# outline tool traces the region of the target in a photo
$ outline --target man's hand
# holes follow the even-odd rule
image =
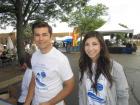
[[[45,102],[38,104],[41,105],[56,105],[52,103],[48,101],[49,102]]]
[[[66,97],[73,91],[74,87],[74,77],[71,78],[71,79],[64,81],[64,86],[63,90],[58,93],[57,95],[47,102],[41,103],[38,105],[55,105],[61,101],[64,100],[65,96]]]
[[[31,104],[25,103],[22,105],[29,105]]]

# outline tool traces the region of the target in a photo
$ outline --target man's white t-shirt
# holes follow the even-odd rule
[[[18,100],[18,102],[24,103],[27,95],[28,94],[28,90],[31,79],[32,75],[32,70],[28,68],[27,68],[24,74],[22,82],[21,90],[21,94]]]
[[[48,101],[57,95],[63,88],[63,82],[72,78],[73,76],[73,74],[68,60],[66,56],[60,52],[60,51],[53,47],[50,52],[46,53],[48,54],[43,54],[39,51],[36,51],[33,55],[31,61],[32,65],[32,69],[35,75],[35,80],[36,84],[35,91],[35,96],[33,100],[33,105],[40,105],[38,104],[42,102],[46,102]],[[62,101],[59,103],[55,105],[64,105],[64,102]]]

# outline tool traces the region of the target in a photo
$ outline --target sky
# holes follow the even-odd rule
[[[134,34],[140,33],[140,14],[139,12],[140,8],[139,3],[140,5],[139,1],[140,2],[139,0],[90,0],[89,4],[94,5],[98,3],[101,3],[105,5],[109,8],[107,12],[108,12],[108,16],[105,19],[114,23],[120,23],[126,25],[131,29],[134,29]],[[64,23],[56,22],[56,27],[53,27],[53,32],[57,33],[58,32],[72,32],[73,30],[73,28],[72,27],[68,27],[67,23]],[[11,31],[13,29],[9,28],[7,30]]]
[[[73,27],[69,27],[67,23],[65,22],[55,22],[55,26],[56,25],[54,28],[53,24],[52,26],[50,22],[50,26],[51,25],[54,33],[65,32],[73,32]]]
[[[140,1],[138,0],[90,0],[90,3],[88,4],[94,5],[98,3],[101,3],[105,5],[109,8],[107,12],[108,12],[108,17],[107,15],[106,20],[116,23],[121,23],[128,26],[130,29],[134,29],[134,34],[140,33],[140,15],[139,11],[140,9],[140,5],[139,7]]]

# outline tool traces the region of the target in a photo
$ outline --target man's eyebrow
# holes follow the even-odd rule
[[[34,34],[39,35],[43,34],[41,35],[48,34],[50,33],[40,33],[42,34],[38,33],[34,33]]]
[[[41,33],[44,34],[50,34],[48,33]]]

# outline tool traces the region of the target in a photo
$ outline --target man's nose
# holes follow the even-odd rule
[[[39,40],[43,40],[43,36],[41,34],[39,37]]]

